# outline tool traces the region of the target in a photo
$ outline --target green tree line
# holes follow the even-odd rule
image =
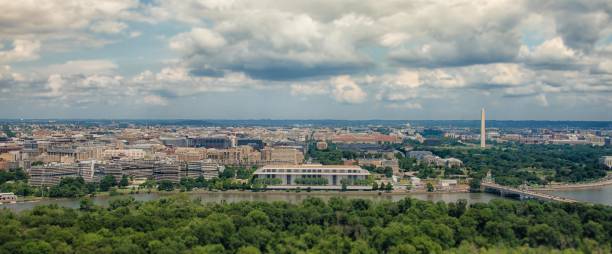
[[[396,202],[387,201],[375,202],[359,199],[331,198],[326,202],[317,198],[307,198],[302,203],[266,202],[205,203],[182,195],[143,203],[130,198],[111,200],[107,207],[94,206],[88,199],[82,201],[79,209],[66,208],[55,205],[40,206],[17,214],[5,209],[0,211],[0,253],[239,253],[562,253],[610,253],[612,234],[612,207],[598,205],[524,202],[501,200],[468,205],[465,200],[447,204],[442,202],[436,203],[407,198]]]

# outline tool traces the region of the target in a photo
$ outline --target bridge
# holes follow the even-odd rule
[[[526,199],[536,199],[546,201],[551,201],[569,203],[576,203],[580,201],[557,196],[544,193],[510,187],[497,184],[491,181],[483,181],[480,186],[488,189],[494,190],[499,192],[501,196],[512,195],[517,195],[521,200]]]

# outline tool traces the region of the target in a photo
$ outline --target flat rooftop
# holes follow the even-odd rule
[[[333,165],[311,164],[288,164],[286,165],[266,165],[261,168],[266,169],[272,169],[272,168],[276,169],[280,168],[299,169],[310,169],[314,168],[319,169],[363,169],[359,166],[355,165]]]

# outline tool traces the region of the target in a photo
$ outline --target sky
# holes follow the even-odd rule
[[[401,0],[183,0],[179,1],[161,0],[78,0],[72,1],[0,0],[0,118],[106,118],[257,119],[438,119],[453,120],[480,119],[480,108],[486,108],[488,119],[511,120],[612,120],[612,0],[573,1],[553,0],[522,1],[478,0],[409,1]]]

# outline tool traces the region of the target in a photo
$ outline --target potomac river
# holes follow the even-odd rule
[[[392,201],[400,200],[406,197],[410,197],[422,200],[433,201],[455,202],[460,199],[465,199],[470,203],[487,202],[500,197],[496,195],[487,193],[381,193],[380,195],[375,192],[292,192],[271,191],[265,192],[236,191],[216,192],[189,192],[184,194],[194,198],[198,198],[205,202],[229,202],[252,201],[263,201],[267,202],[280,201],[284,201],[293,203],[300,202],[308,197],[317,197],[327,200],[334,196],[340,196],[348,198],[359,198],[377,201],[387,200]],[[608,185],[585,189],[559,190],[545,192],[548,193],[581,201],[608,205],[612,205],[612,185]],[[31,209],[36,206],[40,205],[55,204],[66,207],[78,208],[80,203],[80,198],[47,198],[28,202],[20,202],[12,204],[1,204],[0,208],[6,208],[17,212]],[[155,193],[128,194],[139,201],[148,201],[171,196],[177,193]],[[110,200],[116,199],[128,196],[127,194],[119,196],[99,196],[92,198],[93,202],[98,205],[107,205]]]

